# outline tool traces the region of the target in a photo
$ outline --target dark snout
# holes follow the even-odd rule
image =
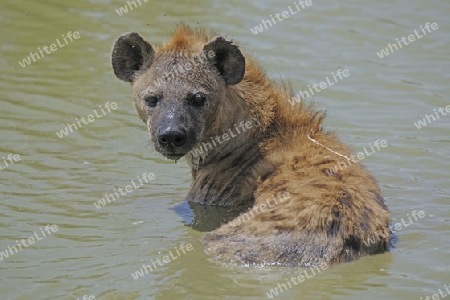
[[[157,132],[156,137],[156,150],[168,158],[172,159],[177,160],[184,156],[193,146],[195,142],[195,135],[192,131],[190,134],[186,128],[182,126],[164,126],[160,128]]]
[[[201,122],[192,122],[193,118],[181,107],[168,107],[170,108],[161,107],[162,112],[155,121],[155,124],[150,126],[149,130],[156,150],[167,158],[177,160],[185,155],[197,144],[198,134],[202,130],[197,125]]]
[[[164,129],[159,131],[157,138],[160,145],[160,146],[165,147],[170,147],[174,148],[179,147],[183,147],[186,143],[187,139],[187,135],[186,131],[182,128],[166,128]]]

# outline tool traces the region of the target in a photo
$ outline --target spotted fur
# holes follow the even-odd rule
[[[155,149],[173,160],[184,156],[192,169],[193,181],[186,200],[203,204],[236,207],[261,207],[280,193],[289,193],[289,199],[262,210],[237,224],[230,222],[204,236],[205,253],[219,261],[258,264],[297,266],[311,266],[324,263],[329,264],[351,260],[366,254],[380,253],[387,250],[390,238],[389,224],[390,217],[376,181],[361,164],[355,163],[333,175],[326,172],[343,158],[312,142],[310,137],[336,152],[350,157],[351,150],[334,135],[323,128],[324,113],[316,110],[311,104],[299,103],[294,107],[288,102],[294,95],[289,85],[271,80],[252,56],[243,53],[233,42],[202,30],[194,30],[187,26],[178,25],[170,39],[162,45],[154,48],[135,33],[121,36],[113,49],[112,60],[114,71],[120,79],[131,82],[138,115],[148,127]],[[189,131],[186,144],[176,149],[164,149],[157,143],[157,133],[170,122]],[[241,122],[255,120],[252,128],[196,157],[191,150],[232,129]],[[199,90],[207,95],[207,104],[196,111],[189,106],[186,95]],[[149,108],[144,99],[147,94],[156,92],[164,96],[156,108]],[[161,80],[172,69],[187,63],[193,64],[192,70]],[[199,56],[204,50],[215,50],[215,57],[199,62]]]

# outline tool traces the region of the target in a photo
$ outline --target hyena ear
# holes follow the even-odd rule
[[[113,47],[111,58],[112,65],[115,75],[120,79],[124,81],[130,82],[134,81],[136,71],[148,69],[151,66],[154,55],[154,51],[151,45],[146,41],[136,32],[128,33],[121,36],[117,39]]]
[[[211,60],[218,70],[220,74],[228,85],[234,85],[239,83],[243,79],[245,71],[245,58],[237,46],[226,40],[222,36],[217,36],[211,40],[204,46],[203,50],[205,54]],[[210,51],[214,51],[214,55],[211,59]]]

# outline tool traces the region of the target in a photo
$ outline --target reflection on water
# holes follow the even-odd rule
[[[79,299],[91,297],[98,299],[265,299],[267,291],[303,272],[302,268],[288,268],[221,265],[206,258],[199,238],[240,212],[185,203],[191,180],[188,167],[183,160],[176,164],[164,159],[148,147],[148,133],[135,114],[128,84],[117,82],[110,65],[110,50],[115,39],[124,32],[136,31],[156,45],[170,34],[176,22],[208,27],[235,40],[246,52],[259,57],[264,67],[276,78],[290,79],[295,92],[306,91],[340,69],[349,71],[349,76],[313,93],[318,108],[327,110],[327,127],[338,131],[339,136],[358,153],[375,140],[386,140],[389,145],[362,161],[379,181],[393,218],[393,225],[406,223],[397,232],[395,248],[390,252],[335,266],[281,293],[276,299],[420,299],[443,291],[450,281],[449,258],[450,227],[448,174],[450,150],[448,105],[450,60],[448,31],[450,6],[446,1],[354,2],[311,1],[312,5],[285,19],[281,14],[294,5],[292,1],[222,1],[142,2],[134,5],[124,1],[81,1],[69,3],[54,0],[38,1],[6,1],[0,14],[2,41],[0,63],[2,70],[0,88],[2,96],[0,112],[0,293],[3,299]],[[154,179],[99,208],[93,204],[146,173],[155,175]],[[183,244],[190,243],[193,249],[135,279],[132,274]],[[254,34],[254,29],[278,14],[283,19]],[[53,224],[59,229],[43,239],[40,231]],[[424,211],[425,217],[409,222],[412,211]],[[429,23],[439,25],[424,36],[422,30]],[[411,34],[417,36],[409,43]]]
[[[189,224],[194,230],[202,232],[206,232],[211,231],[217,228],[238,216],[243,210],[233,210],[226,207],[208,206],[197,203],[193,203],[189,202],[189,207],[193,213],[193,218]]]

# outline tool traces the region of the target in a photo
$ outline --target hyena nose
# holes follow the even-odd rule
[[[184,129],[177,130],[174,130],[170,129],[159,133],[158,138],[160,145],[165,146],[172,146],[179,147],[184,146],[187,140],[187,135]]]

